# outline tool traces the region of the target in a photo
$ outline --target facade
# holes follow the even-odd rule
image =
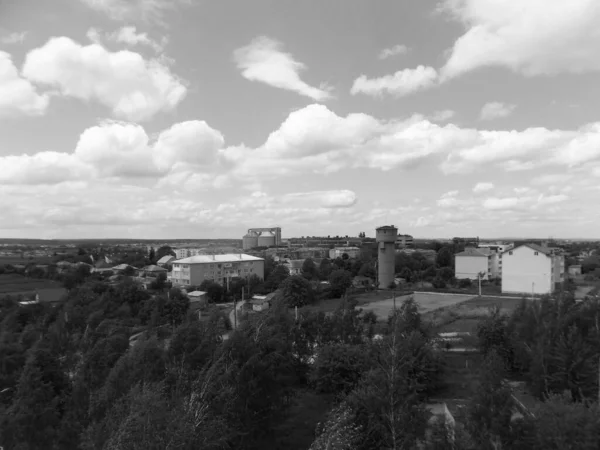
[[[360,257],[361,253],[360,248],[356,247],[336,247],[329,250],[329,255],[328,255],[330,259],[335,259],[339,257],[341,258],[344,253],[348,255],[349,258],[356,258]]]
[[[252,228],[248,229],[247,233],[242,239],[243,250],[248,250],[255,247],[264,247],[279,246],[282,244],[281,231],[281,227],[269,227],[267,228]]]
[[[414,240],[412,236],[410,235],[405,235],[399,234],[396,241],[396,246],[400,248],[414,247]]]
[[[393,226],[383,226],[376,229],[376,240],[378,248],[378,288],[383,289],[388,289],[393,282],[394,284],[395,272],[395,245],[397,237],[397,227]]]
[[[177,249],[172,250],[175,252],[177,260],[182,259],[193,256],[204,254],[204,250],[199,248],[181,248]]]
[[[455,254],[455,277],[458,279],[465,279],[478,280],[480,272],[482,275],[481,280],[486,280],[500,276],[498,254],[490,252],[488,248],[479,248],[467,247],[465,251]]]
[[[287,267],[290,273],[290,275],[301,275],[302,273],[302,267],[305,260],[303,259],[298,259],[296,260],[286,260],[283,265]]]
[[[225,254],[221,255],[198,255],[174,261],[172,271],[167,278],[175,285],[180,286],[199,285],[205,280],[211,280],[223,285],[227,284],[227,278],[246,278],[252,275],[256,275],[263,280],[264,276],[264,259],[244,254]]]
[[[477,248],[486,248],[493,252],[496,252],[501,253],[515,247],[513,243],[504,244],[506,243],[480,243]]]
[[[188,292],[187,296],[190,301],[190,309],[193,311],[200,309],[208,305],[208,299],[207,292],[201,291]]]
[[[529,294],[540,295],[555,292],[556,284],[564,281],[564,256],[556,253],[546,247],[542,247],[534,244],[527,244],[508,250],[501,254],[502,264],[502,293]]]

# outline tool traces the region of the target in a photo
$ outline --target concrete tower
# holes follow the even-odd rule
[[[378,250],[378,280],[380,289],[388,289],[395,277],[395,244],[397,237],[398,229],[394,225],[390,226],[382,226],[376,229],[376,239]]]

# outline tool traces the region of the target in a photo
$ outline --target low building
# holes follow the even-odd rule
[[[564,255],[554,253],[551,249],[534,244],[525,244],[501,253],[502,265],[502,293],[544,295],[554,292],[557,284],[564,282]]]
[[[270,301],[268,297],[269,296],[260,296],[256,295],[252,297],[252,298],[249,302],[252,306],[252,310],[259,312],[264,311],[270,308]]]
[[[174,256],[170,255],[165,255],[157,261],[157,265],[161,267],[168,265],[176,259]]]
[[[199,285],[205,280],[211,280],[223,285],[226,283],[228,278],[247,278],[253,275],[257,275],[260,279],[264,279],[264,259],[244,254],[225,254],[221,255],[198,255],[173,262],[172,272],[168,276],[168,280],[177,286]]]
[[[112,271],[117,274],[119,274],[123,273],[130,268],[134,271],[138,270],[139,269],[135,267],[127,264],[119,264],[119,265],[112,267]]]
[[[302,273],[302,268],[305,260],[303,259],[300,259],[296,260],[287,260],[282,264],[289,269],[290,275],[301,275]]]
[[[582,266],[580,265],[572,265],[568,267],[568,273],[570,277],[576,277],[582,275]]]
[[[413,247],[414,245],[414,240],[412,236],[410,235],[405,235],[399,234],[397,237],[396,241],[396,245],[398,248],[402,248]]]
[[[206,307],[208,304],[208,296],[207,292],[203,291],[193,291],[186,294],[190,301],[190,309],[193,311]]]
[[[336,247],[329,250],[329,259],[335,259],[339,257],[341,258],[345,254],[347,254],[349,258],[356,258],[360,257],[361,253],[360,248],[356,247]]]
[[[458,279],[465,279],[478,280],[481,273],[481,279],[484,280],[500,276],[500,271],[498,262],[499,258],[498,254],[490,252],[488,248],[478,248],[468,247],[463,252],[455,254],[455,277]]]
[[[157,275],[163,274],[167,274],[167,270],[166,268],[155,265],[148,265],[150,266],[146,266],[139,270],[138,275],[138,276],[143,277],[151,277],[155,278],[159,276]]]

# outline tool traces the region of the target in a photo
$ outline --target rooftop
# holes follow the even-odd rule
[[[190,264],[217,263],[222,263],[244,261],[264,261],[264,259],[253,256],[245,254],[223,254],[219,255],[198,255],[174,261],[175,264]]]
[[[456,254],[455,256],[481,257],[488,257],[490,254],[490,250],[486,248],[479,248],[467,247],[464,251]]]

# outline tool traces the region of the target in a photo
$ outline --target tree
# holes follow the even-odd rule
[[[332,266],[331,261],[327,258],[323,258],[320,263],[319,268],[319,277],[323,280],[327,280],[333,269]]]
[[[436,256],[436,265],[441,268],[444,267],[453,267],[453,262],[454,256],[452,250],[447,246],[445,246],[439,250]]]
[[[502,358],[492,351],[487,356],[479,377],[479,382],[474,394],[468,406],[468,414],[467,429],[479,448],[487,450],[497,449],[500,443],[501,448],[511,448],[511,437],[510,424],[514,405],[509,387],[504,384],[505,367]]]
[[[167,286],[167,275],[164,273],[159,273],[157,277],[150,283],[150,289],[158,291],[163,291]]]
[[[218,283],[212,280],[204,280],[200,286],[200,290],[207,292],[208,297],[211,302],[216,303],[222,301],[224,293],[224,288]]]
[[[361,266],[358,272],[358,275],[374,279],[376,278],[375,267],[374,269],[374,264],[370,262],[366,262],[361,265]]]
[[[352,284],[352,280],[351,273],[343,269],[339,269],[332,272],[329,276],[329,281],[331,289],[331,294],[333,298],[341,297]]]
[[[156,257],[156,253],[154,247],[150,247],[148,258],[152,264],[153,263],[156,261],[155,255]]]
[[[320,348],[314,364],[311,369],[310,378],[311,383],[318,392],[340,394],[347,394],[352,391],[357,384],[364,371],[369,367],[369,354],[367,350],[364,346],[351,344],[337,343],[331,343]]]
[[[286,266],[282,265],[277,265],[270,274],[266,280],[265,287],[271,292],[276,290],[286,278],[290,276],[289,270]]]
[[[188,297],[182,294],[180,290],[176,288],[174,288],[169,291],[169,295],[164,307],[164,312],[169,324],[174,328],[180,325],[186,317],[190,302]]]
[[[315,263],[312,258],[306,258],[303,263],[302,268],[302,274],[305,278],[309,280],[318,279],[319,273]]]
[[[175,257],[176,255],[172,248],[169,246],[163,246],[156,250],[155,255],[156,260],[159,260],[163,257],[169,255]]]
[[[343,403],[333,408],[328,415],[327,420],[323,425],[319,424],[316,431],[317,437],[311,446],[309,450],[354,450],[358,444],[361,430],[354,423],[352,410],[346,403]]]
[[[443,267],[437,271],[437,276],[443,280],[447,283],[449,283],[454,277],[454,271],[449,267]]]
[[[294,275],[287,278],[281,283],[280,287],[282,291],[281,294],[284,300],[289,307],[301,307],[311,303],[314,299],[314,293],[310,282],[302,276]]]
[[[407,282],[411,282],[413,279],[413,274],[410,268],[406,267],[404,267],[400,273],[400,277],[405,279]]]

